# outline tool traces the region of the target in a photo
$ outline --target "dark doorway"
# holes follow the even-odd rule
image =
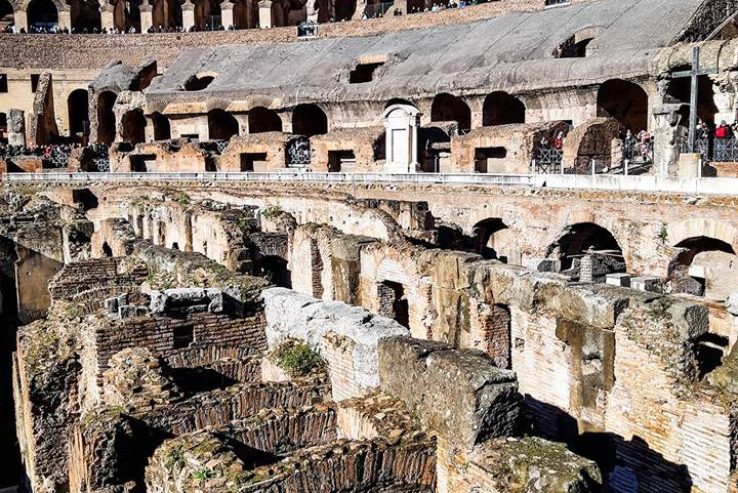
[[[640,86],[634,83],[618,79],[606,81],[598,90],[598,116],[614,118],[635,134],[648,128],[648,95]]]
[[[293,134],[302,135],[309,137],[316,135],[326,134],[328,131],[328,125],[327,116],[321,108],[312,104],[297,105],[293,110],[292,119]]]
[[[498,253],[494,247],[494,243],[493,238],[495,233],[508,228],[500,218],[488,218],[475,224],[472,230],[472,240],[471,251],[480,254],[486,259],[498,259],[504,261],[508,260],[505,258],[499,258]]]
[[[113,108],[117,98],[116,94],[107,91],[100,94],[98,98],[98,135],[97,139],[99,143],[108,145],[112,144],[115,139],[116,125],[116,120]]]
[[[240,155],[240,171],[245,172],[251,172],[255,171],[256,165],[257,163],[260,164],[266,163],[267,159],[267,153],[244,153]]]
[[[170,123],[169,118],[160,113],[156,112],[151,114],[151,119],[153,127],[154,139],[156,141],[168,140],[171,139],[171,127]]]
[[[234,116],[220,109],[209,111],[208,116],[209,140],[229,140],[234,136],[239,135],[239,126],[238,122]]]
[[[489,168],[490,160],[499,160],[507,158],[507,150],[503,147],[491,147],[489,148],[475,148],[475,172],[480,173],[489,173]]]
[[[405,290],[403,285],[399,283],[391,281],[384,281],[378,286],[378,290],[381,314],[393,319],[403,326],[409,329],[409,304],[405,294]]]
[[[328,173],[337,173],[345,171],[344,167],[351,167],[355,164],[356,160],[354,152],[350,150],[340,150],[336,151],[329,151],[328,156]]]
[[[614,236],[606,229],[594,223],[578,223],[567,227],[559,238],[553,244],[548,247],[547,256],[561,260],[562,271],[571,268],[574,263],[578,264],[582,255],[590,249],[597,252],[610,252],[612,256],[602,258],[609,258],[608,263],[619,264],[612,267],[618,269],[609,272],[624,272],[625,268],[622,258],[615,257],[623,251]]]
[[[136,155],[130,155],[131,169],[132,172],[138,172],[143,173],[151,171],[151,164],[156,163],[156,156],[152,154],[138,154]]]
[[[269,132],[282,132],[282,121],[278,113],[272,110],[267,109],[263,107],[256,107],[249,111],[248,116],[249,133],[251,134]]]
[[[459,97],[447,93],[443,93],[436,96],[433,101],[431,111],[431,121],[436,122],[457,122],[460,131],[468,131],[471,127],[471,111],[468,105]]]
[[[70,94],[68,98],[68,110],[69,118],[70,136],[75,137],[80,137],[83,141],[89,129],[89,111],[88,92],[83,89],[77,89]]]
[[[483,106],[483,126],[490,126],[510,124],[520,124],[525,123],[525,115],[526,109],[524,104],[517,98],[505,92],[494,92],[486,97]]]
[[[291,288],[291,273],[288,268],[288,264],[286,260],[277,256],[265,256],[255,259],[253,265],[254,275],[263,277],[270,282],[278,287]]]
[[[49,29],[57,25],[58,25],[58,12],[54,3],[50,0],[33,0],[30,4],[27,11],[29,27],[44,29]]]
[[[145,137],[146,119],[141,109],[135,109],[124,114],[122,118],[122,140],[131,144],[137,144],[145,142]]]
[[[101,21],[100,6],[98,0],[70,0],[70,12],[72,28],[76,33],[87,33],[98,32],[101,28]]]

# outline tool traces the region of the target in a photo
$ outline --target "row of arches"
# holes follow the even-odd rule
[[[581,280],[582,272],[583,258],[588,256],[595,259],[594,272],[590,275],[597,281],[604,282],[604,275],[609,273],[626,272],[627,267],[621,244],[613,233],[606,228],[593,222],[581,222],[566,226],[552,243],[546,247],[546,258],[558,263],[555,270]],[[673,293],[686,293],[696,295],[705,295],[705,279],[693,276],[689,269],[701,253],[717,252],[722,253],[733,262],[738,261],[734,246],[725,240],[697,232],[695,236],[675,239],[669,246],[675,251],[668,268],[667,277],[663,280],[665,289]],[[493,217],[480,220],[473,226],[470,238],[465,242],[464,249],[479,254],[488,259],[496,259],[508,262],[510,250],[519,247],[513,238],[515,234],[501,218]]]
[[[613,118],[635,133],[648,128],[648,114],[649,102],[647,92],[637,84],[618,79],[605,82],[600,86],[597,96],[597,116]],[[502,91],[490,93],[484,100],[482,111],[482,126],[490,126],[526,123],[526,107],[521,99]],[[472,114],[470,106],[460,97],[447,93],[442,93],[435,97],[431,106],[431,122],[456,122],[460,131],[470,130],[472,126]]]

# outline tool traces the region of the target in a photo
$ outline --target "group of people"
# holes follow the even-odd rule
[[[624,147],[625,158],[632,160],[637,157],[641,157],[652,162],[653,158],[653,142],[651,134],[646,130],[642,130],[635,134],[629,129],[627,129],[622,139]]]
[[[468,6],[475,5],[478,3],[486,3],[475,0],[458,0],[458,3],[456,0],[452,0],[446,4],[442,3],[435,3],[430,7],[424,7],[426,8],[415,6],[410,9],[409,13],[434,12],[449,9],[458,8],[462,8]]]
[[[539,149],[544,151],[554,149],[558,151],[562,151],[564,146],[566,135],[564,131],[558,131],[552,139],[549,137],[544,135],[539,142]]]
[[[138,34],[139,30],[133,26],[127,29],[110,28],[84,27],[80,29],[74,28],[70,29],[62,28],[57,25],[50,26],[38,25],[30,26],[28,30],[24,28],[18,28],[18,26],[11,24],[0,30],[0,32],[8,34],[95,34]],[[207,26],[203,29],[194,26],[187,30],[182,26],[173,26],[165,27],[161,25],[157,27],[151,27],[146,30],[146,33],[178,33],[204,31],[232,31],[237,29],[232,25],[227,28],[220,25]]]
[[[717,139],[731,139],[738,135],[738,120],[729,125],[726,121],[722,120],[713,132],[710,126],[701,119],[698,119],[696,127],[696,136],[698,140],[708,139],[713,136]]]

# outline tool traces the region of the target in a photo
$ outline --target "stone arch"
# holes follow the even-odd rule
[[[123,141],[133,144],[137,144],[145,142],[145,134],[146,120],[142,110],[138,108],[127,112],[122,116],[121,123],[121,137]]]
[[[593,26],[581,30],[565,40],[555,49],[553,55],[557,58],[581,58],[586,57],[592,41],[601,34],[604,29],[600,26]]]
[[[559,261],[561,271],[575,271],[570,273],[575,277],[579,277],[578,270],[579,261],[586,252],[591,249],[596,252],[603,252],[598,259],[603,264],[602,269],[605,273],[614,272],[624,272],[626,268],[622,255],[623,250],[616,238],[609,230],[593,222],[581,222],[568,225],[554,242],[548,246],[546,256],[551,259]]]
[[[72,29],[77,32],[91,32],[101,29],[101,22],[100,5],[97,0],[70,0],[70,13]]]
[[[392,106],[400,105],[401,106],[408,106],[413,107],[417,112],[417,105],[409,100],[401,98],[391,98],[385,105],[384,109],[386,110]]]
[[[525,123],[525,118],[526,108],[524,103],[519,99],[503,91],[498,91],[490,94],[485,98],[483,105],[483,126],[488,126]]]
[[[494,237],[496,233],[508,229],[508,226],[499,218],[488,218],[478,222],[473,226],[471,239],[472,243],[471,247],[472,251],[481,255],[487,259],[497,259],[501,258],[500,254],[495,247]]]
[[[671,223],[666,226],[664,231],[665,239],[669,244],[676,245],[689,239],[703,237],[716,239],[726,243],[735,249],[738,247],[738,228],[729,223],[712,219],[696,218],[674,223]]]
[[[29,28],[32,27],[50,27],[58,24],[58,6],[53,0],[31,0],[28,5],[27,9],[28,23]]]
[[[434,98],[431,108],[431,122],[457,122],[459,130],[463,131],[471,129],[471,112],[470,108],[464,100],[459,97],[446,93],[441,93]]]
[[[680,293],[687,293],[700,296],[705,295],[707,284],[710,283],[710,294],[720,293],[722,298],[727,298],[735,289],[737,284],[735,271],[738,270],[738,258],[732,245],[720,239],[704,236],[686,238],[674,245],[676,252],[670,262],[667,281],[671,292]]]
[[[597,116],[613,118],[617,120],[624,126],[636,134],[642,130],[648,130],[648,111],[649,101],[647,92],[638,84],[620,79],[613,79],[607,81],[600,86],[597,97]]]
[[[610,118],[596,118],[585,121],[576,127],[566,135],[563,152],[563,162],[573,166],[573,174],[591,174],[591,161],[595,160],[597,172],[612,165],[613,157],[612,153],[614,140],[619,139],[623,131],[623,125],[617,120]]]
[[[287,260],[279,256],[273,255],[262,256],[258,255],[253,258],[253,269],[254,275],[260,276],[265,278],[272,283],[279,287],[292,288],[291,279],[291,273],[289,269]]]
[[[153,127],[153,137],[155,141],[167,140],[171,139],[171,127],[170,123],[169,118],[159,112],[155,112],[151,114],[151,119]]]
[[[110,145],[115,140],[116,126],[116,118],[113,110],[117,97],[115,93],[108,91],[101,93],[98,97],[97,112],[98,114],[97,123],[98,121],[97,136],[98,143]]]
[[[232,114],[220,109],[214,109],[207,113],[209,134],[209,140],[229,140],[234,136],[239,135],[239,125],[236,119]]]
[[[254,2],[247,0],[239,0],[235,2],[233,9],[233,26],[238,29],[247,29],[256,27],[258,16],[258,2]]]
[[[156,0],[153,4],[152,9],[152,26],[156,31],[160,27],[167,28],[171,26],[182,26],[182,14],[181,3],[177,1]]]
[[[282,132],[282,120],[277,112],[260,106],[254,108],[249,111],[248,116],[249,133],[251,134],[269,132]]]
[[[83,138],[89,132],[89,102],[88,91],[84,89],[77,89],[71,92],[67,100],[70,136],[74,137],[80,134]]]
[[[13,5],[7,0],[0,0],[0,32],[4,27],[15,24],[15,14]]]
[[[301,104],[294,108],[292,114],[292,133],[298,135],[303,135],[310,137],[317,135],[328,134],[328,120],[324,111],[318,106],[314,104]]]

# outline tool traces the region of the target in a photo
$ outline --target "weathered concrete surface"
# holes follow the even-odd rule
[[[377,388],[379,384],[378,345],[380,341],[389,337],[409,335],[409,331],[393,320],[375,316],[366,310],[339,302],[320,302],[309,296],[282,288],[270,288],[262,293],[267,324],[266,333],[270,348],[285,339],[295,339],[304,341],[318,350],[328,362],[335,400],[353,397]],[[345,351],[343,357],[337,355]]]
[[[380,388],[384,391],[400,399],[416,412],[424,425],[437,433],[453,448],[469,448],[492,437],[515,436],[520,423],[522,404],[514,372],[495,368],[491,360],[480,352],[452,350],[444,344],[395,336],[379,343]]]

